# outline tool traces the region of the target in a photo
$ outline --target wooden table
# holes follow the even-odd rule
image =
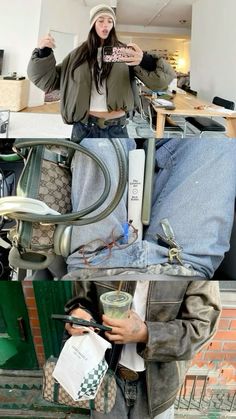
[[[228,137],[236,138],[236,111],[234,112],[228,113],[228,111],[223,112],[222,108],[217,106],[213,104],[202,100],[192,95],[187,93],[183,94],[181,93],[177,93],[172,100],[176,106],[175,110],[169,110],[157,107],[152,103],[153,107],[157,113],[156,132],[156,138],[163,138],[164,134],[164,128],[166,115],[196,116],[215,117],[222,117],[226,118],[226,133]],[[204,109],[194,109],[199,106],[204,106]]]

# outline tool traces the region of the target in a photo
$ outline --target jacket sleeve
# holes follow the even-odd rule
[[[167,61],[155,54],[150,54],[156,61],[156,66],[155,70],[151,71],[146,70],[146,69],[139,65],[134,67],[135,76],[140,79],[146,86],[152,90],[166,90],[171,81],[177,76],[173,68],[167,62]]]
[[[143,57],[139,65],[141,67],[146,70],[150,72],[151,71],[155,71],[157,66],[157,60],[151,55],[144,52]]]
[[[214,335],[216,331],[221,309],[219,286],[218,281],[197,281],[191,281],[187,289],[184,300],[182,304],[177,318],[168,322],[154,322],[146,321],[148,332],[148,340],[147,344],[137,344],[137,352],[147,361],[152,361],[167,362],[175,360],[189,360],[208,343]]]
[[[28,65],[27,72],[29,78],[37,87],[46,92],[49,92],[60,88],[61,65],[56,65],[56,59],[52,51],[47,57],[40,58],[38,52],[38,47],[33,52],[30,60]]]

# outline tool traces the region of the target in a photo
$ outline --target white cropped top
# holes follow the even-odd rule
[[[98,93],[95,83],[94,78],[93,71],[92,73],[92,85],[91,89],[90,106],[90,111],[96,111],[107,112],[108,110],[107,106],[106,89],[106,80],[104,80],[102,84],[99,85],[99,89],[101,93]],[[97,58],[99,67],[101,67],[102,55],[102,49],[101,46],[98,50]]]

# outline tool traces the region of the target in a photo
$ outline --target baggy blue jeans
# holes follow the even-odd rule
[[[127,138],[128,134],[126,126],[117,125],[113,126],[106,126],[108,127],[102,129],[97,126],[96,124],[91,124],[78,122],[73,126],[71,139],[76,142],[81,140],[85,138]]]
[[[150,419],[150,414],[149,416],[148,410],[147,393],[145,379],[142,379],[136,382],[127,382],[124,380],[117,377],[116,379],[117,385],[117,392],[115,404],[111,412],[107,414],[103,414],[95,411],[91,411],[91,419],[114,419],[118,418],[123,419],[129,418],[130,419]],[[167,409],[162,413],[155,416],[154,419],[174,419],[174,404],[171,407]],[[133,400],[133,403],[130,403],[130,400]]]
[[[144,233],[142,241],[134,243],[126,249],[113,248],[109,259],[99,265],[99,269],[125,268],[144,269],[151,265],[164,264],[169,262],[169,248],[156,240],[156,233],[163,234],[161,220],[167,219],[174,232],[176,241],[181,247],[181,257],[184,264],[191,267],[203,277],[211,278],[223,259],[225,253],[228,249],[234,214],[236,186],[236,139],[225,138],[206,138],[193,137],[186,139],[172,138],[158,141],[156,153],[156,163],[158,169],[155,173],[151,219],[150,224]],[[127,216],[126,208],[127,202],[127,197],[125,193],[123,198],[113,214],[98,223],[80,227],[73,227],[71,247],[71,255],[67,258],[68,272],[85,268],[84,260],[78,252],[73,252],[79,245],[85,244],[94,239],[101,238],[108,241],[113,227],[125,221]],[[73,210],[77,210],[86,207],[98,197],[102,189],[102,178],[96,165],[86,160],[83,156],[76,152],[72,165],[73,180],[72,187]],[[112,192],[116,188],[118,171],[116,158],[108,139],[95,139],[87,138],[82,141],[83,145],[96,152],[107,165],[112,176]],[[121,139],[127,151],[135,147],[134,139]],[[104,207],[111,197],[107,197]]]

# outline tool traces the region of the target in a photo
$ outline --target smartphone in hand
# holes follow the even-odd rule
[[[123,62],[122,59],[128,57],[133,48],[129,47],[121,46],[123,47],[116,47],[106,46],[104,47],[103,48],[103,61],[106,62]]]

